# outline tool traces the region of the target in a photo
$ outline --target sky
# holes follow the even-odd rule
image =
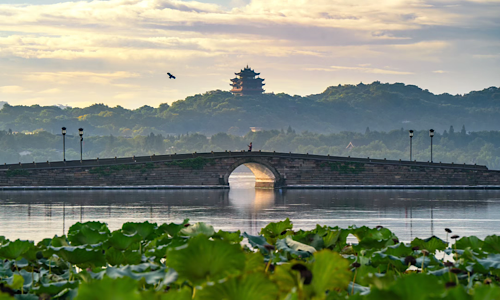
[[[368,83],[376,81],[417,85],[434,93],[462,94],[500,84],[500,0],[259,0],[214,0],[192,1],[168,0],[112,0],[78,1],[50,0],[0,0],[0,100],[15,105],[65,105],[80,107],[98,103],[129,108],[168,103],[211,90],[230,90],[229,79],[247,64],[264,78],[266,92],[306,95],[321,93],[330,85]],[[169,80],[167,72],[174,74],[178,78]]]

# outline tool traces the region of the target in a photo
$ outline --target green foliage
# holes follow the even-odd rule
[[[214,159],[209,159],[201,157],[197,157],[195,158],[187,159],[176,161],[168,162],[164,164],[172,166],[178,166],[184,169],[188,169],[199,170],[203,169],[204,166],[208,164],[214,165],[215,163]]]
[[[234,274],[244,269],[245,263],[245,257],[239,245],[232,244],[219,240],[209,241],[205,235],[199,235],[190,239],[186,247],[181,247],[174,249],[170,249],[167,254],[167,265],[177,271],[180,277],[188,280],[194,284],[198,285],[207,280],[211,281],[223,278],[230,274]]]
[[[26,252],[33,246],[33,242],[20,240],[18,238],[18,240],[11,242],[3,243],[0,247],[0,257],[3,257],[7,259],[16,259]]]
[[[213,236],[215,233],[213,226],[205,224],[206,223],[200,222],[195,224],[187,226],[179,231],[178,235],[182,236],[186,236],[193,237],[201,234],[206,236],[209,237]]]
[[[98,167],[92,167],[89,172],[92,174],[97,174],[100,176],[110,176],[110,175],[119,173],[120,171],[127,170],[136,170],[142,173],[145,173],[157,167],[152,163],[147,163],[145,164],[126,164],[114,165]]]
[[[199,294],[198,299],[203,300],[219,299],[244,300],[252,300],[256,299],[269,300],[277,299],[278,293],[278,289],[276,285],[265,276],[265,274],[259,273],[253,273],[245,276],[233,277],[225,282],[205,288]]]
[[[138,288],[138,283],[134,279],[127,277],[113,279],[105,276],[102,280],[81,284],[78,290],[78,294],[75,300],[98,300],[102,299],[117,300],[131,299],[129,300],[142,300]]]
[[[338,172],[341,174],[358,174],[364,171],[365,169],[364,164],[360,163],[352,162],[329,162],[327,163],[323,163],[322,162],[321,167],[328,167],[333,171]]]
[[[284,237],[288,232],[288,230],[292,230],[293,226],[291,222],[287,217],[284,221],[274,222],[269,223],[268,225],[263,228],[262,228],[260,233],[264,236],[269,243],[274,244],[276,241],[278,237]]]
[[[8,169],[5,174],[6,174],[7,177],[23,176],[24,177],[29,176],[29,172],[27,170],[15,169]]]
[[[258,236],[238,232],[215,231],[212,226],[202,223],[188,224],[188,219],[180,224],[126,223],[119,229],[111,232],[106,224],[98,222],[77,223],[70,227],[68,238],[56,236],[42,240],[36,245],[32,242],[0,238],[0,299],[14,299],[9,295],[15,295],[16,299],[142,299],[164,300],[169,299],[215,299],[336,300],[341,299],[364,300],[384,300],[388,299],[431,300],[439,299],[474,300],[498,299],[500,295],[500,251],[498,235],[491,235],[482,240],[473,236],[461,238],[452,246],[435,236],[425,239],[416,238],[408,244],[398,242],[397,237],[387,228],[352,227],[342,228],[317,225],[314,229],[294,231],[292,221],[286,220],[268,224]],[[346,243],[347,235],[355,236],[358,242]],[[453,267],[446,261],[453,256]],[[449,255],[442,260],[442,251]]]
[[[411,243],[411,246],[415,247],[419,247],[419,249],[424,250],[424,249],[430,252],[431,253],[435,253],[437,249],[438,250],[445,250],[447,246],[447,243],[435,236],[423,240],[418,238],[414,239]]]

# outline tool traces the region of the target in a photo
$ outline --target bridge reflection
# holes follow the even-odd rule
[[[459,235],[476,235],[482,238],[500,225],[500,191],[462,191],[354,190],[262,190],[253,188],[249,177],[250,185],[234,187],[229,190],[157,191],[63,191],[7,192],[0,194],[0,233],[11,239],[32,239],[38,241],[43,238],[66,233],[69,227],[76,222],[92,220],[106,222],[112,230],[119,228],[125,222],[138,222],[147,221],[159,223],[179,222],[188,217],[193,222],[205,222],[211,224],[217,229],[246,231],[256,235],[268,222],[282,220],[288,217],[292,220],[296,229],[312,229],[317,224],[345,227],[352,225],[381,226],[387,227],[396,233],[403,242],[418,237],[424,238],[435,235],[445,238],[444,228],[450,228]]]

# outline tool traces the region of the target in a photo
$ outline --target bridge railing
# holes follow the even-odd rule
[[[290,153],[268,152],[255,151],[251,152],[241,151],[234,152],[230,151],[224,152],[198,153],[174,154],[158,155],[115,158],[77,160],[65,161],[24,163],[0,165],[0,170],[33,169],[71,168],[105,166],[127,164],[145,163],[191,159],[196,157],[209,158],[230,158],[239,157],[243,158],[262,157],[268,157],[297,159],[316,160],[338,162],[343,162],[396,165],[444,168],[479,170],[489,170],[486,166],[480,165],[445,163],[436,163],[412,161],[365,158],[347,157]]]

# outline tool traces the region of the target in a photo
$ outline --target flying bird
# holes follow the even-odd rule
[[[167,73],[168,76],[169,74],[169,79],[176,79],[176,77],[170,73]]]

